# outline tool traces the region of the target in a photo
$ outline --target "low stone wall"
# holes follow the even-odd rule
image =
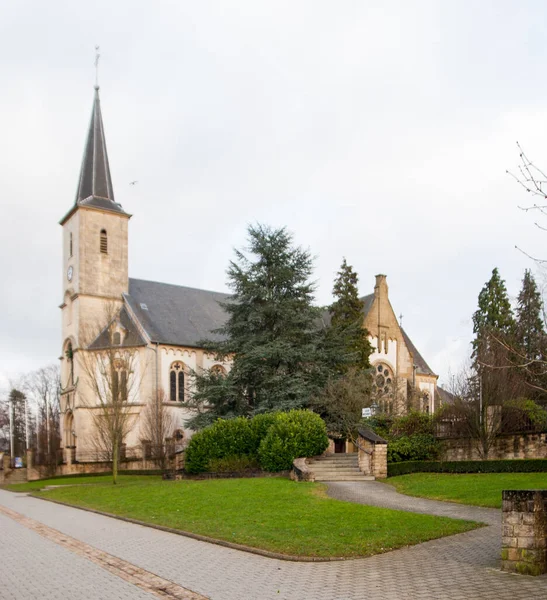
[[[547,572],[547,490],[504,490],[503,494],[502,519],[502,549],[501,553],[502,563],[502,570],[521,574],[534,575],[540,575]]]
[[[488,459],[547,459],[547,433],[505,435],[498,437],[489,452]],[[471,460],[481,460],[482,458],[479,452],[479,445],[477,441],[469,438],[441,438],[443,449],[442,459],[448,461]]]
[[[358,431],[358,460],[360,470],[366,475],[371,475],[378,479],[387,478],[387,441],[382,438],[367,428],[361,427]]]

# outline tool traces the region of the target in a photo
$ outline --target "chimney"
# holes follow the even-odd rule
[[[376,282],[375,286],[374,291],[375,296],[377,297],[388,298],[388,286],[386,280],[387,276],[383,274],[377,274],[376,277]]]

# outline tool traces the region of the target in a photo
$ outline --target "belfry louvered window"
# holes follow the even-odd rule
[[[171,365],[170,372],[170,401],[175,402],[184,402],[185,397],[184,392],[185,383],[184,366],[182,362],[176,362]]]
[[[100,252],[106,254],[108,253],[108,245],[107,234],[106,230],[102,229],[100,233]]]

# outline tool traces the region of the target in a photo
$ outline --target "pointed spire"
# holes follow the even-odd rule
[[[115,202],[107,152],[104,130],[101,112],[99,94],[99,86],[95,84],[95,93],[91,120],[82,163],[75,203],[77,205],[95,206],[118,212],[124,212],[121,206]]]

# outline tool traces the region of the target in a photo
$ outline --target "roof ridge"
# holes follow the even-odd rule
[[[138,278],[130,277],[129,281],[139,282],[143,282],[147,283],[160,285],[186,289],[188,290],[192,290],[227,296],[232,295],[228,292],[218,292],[218,291],[195,287],[163,282]]]

